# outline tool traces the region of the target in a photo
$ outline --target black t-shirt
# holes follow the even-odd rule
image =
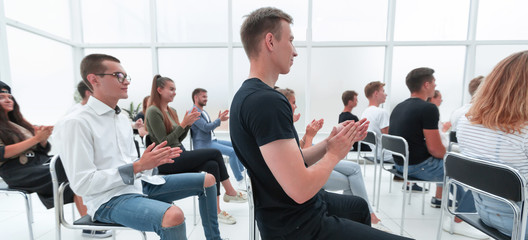
[[[409,98],[396,106],[393,110],[390,117],[389,134],[404,137],[408,143],[409,151],[409,165],[415,165],[421,163],[431,156],[427,148],[423,131],[425,129],[431,130],[438,129],[439,113],[438,108],[433,104],[418,98]],[[398,157],[394,157],[395,161],[398,165],[403,165],[402,159]]]
[[[339,122],[337,123],[341,123],[348,120],[352,120],[356,122],[359,121],[359,118],[355,115],[350,112],[342,112],[339,116]]]
[[[359,121],[359,118],[355,115],[350,112],[341,112],[339,116],[339,122],[337,123],[341,123],[348,120],[352,120],[355,122]],[[361,147],[361,151],[371,151],[371,149],[368,145],[364,144],[362,144]],[[355,142],[352,147],[351,151],[357,151],[358,147],[358,142]]]
[[[302,204],[298,204],[288,196],[274,177],[264,160],[259,147],[276,140],[293,138],[299,143],[297,134],[293,124],[293,119],[291,106],[285,96],[270,87],[257,78],[253,78],[245,81],[235,95],[231,106],[229,123],[231,140],[235,151],[241,162],[247,169],[252,181],[256,215],[259,229],[264,239],[283,236],[310,221],[320,221],[323,215],[322,201],[318,194],[311,199]]]

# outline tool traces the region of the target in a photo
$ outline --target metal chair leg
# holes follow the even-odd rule
[[[30,195],[22,192],[20,192],[20,193],[25,200],[26,213],[28,226],[29,234],[30,238],[28,239],[33,240],[34,238],[32,225],[34,221],[33,216],[32,206],[31,199]]]
[[[193,196],[193,212],[194,216],[193,223],[195,227],[198,223],[198,218],[196,202],[197,197],[195,196]]]

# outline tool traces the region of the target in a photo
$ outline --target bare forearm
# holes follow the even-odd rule
[[[329,156],[324,156],[322,159],[306,169],[306,171],[302,181],[298,181],[303,183],[302,187],[296,189],[296,194],[289,194],[297,203],[303,203],[312,198],[316,193],[320,191],[322,187],[326,184],[331,173],[338,161],[338,160]],[[295,198],[291,196],[294,195]]]
[[[39,141],[34,137],[28,139],[21,142],[15,144],[7,145],[5,148],[4,158],[10,158],[19,154],[39,143]]]
[[[309,148],[302,149],[302,151],[304,158],[306,164],[310,166],[312,165],[321,159],[325,155],[326,151],[327,140],[325,140]]]

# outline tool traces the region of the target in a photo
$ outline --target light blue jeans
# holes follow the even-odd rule
[[[326,183],[323,187],[323,189],[331,191],[336,191],[343,190],[343,194],[357,196],[362,198],[368,203],[369,203],[364,181],[362,176],[361,169],[360,165],[356,163],[348,161],[340,161],[335,167]],[[371,214],[373,210],[370,204],[368,204],[369,208]]]
[[[213,140],[208,144],[203,145],[199,144],[195,144],[195,148],[197,149],[202,148],[212,148],[217,149],[224,155],[230,156],[229,157],[229,164],[232,171],[236,180],[239,181],[243,180],[242,171],[243,173],[244,167],[239,160],[234,150],[231,141],[219,140],[215,139],[217,140]]]
[[[498,230],[502,233],[506,235],[511,236],[513,227],[513,211],[511,207],[505,203],[483,195],[475,193],[473,194],[475,201],[475,206],[479,214],[481,219],[485,224]],[[524,239],[528,239],[528,235],[526,235]]]
[[[431,156],[423,162],[415,165],[408,165],[408,176],[425,180],[432,181],[443,181],[444,175],[444,170],[443,159],[435,158]],[[462,187],[456,184],[457,190],[457,194],[456,199],[458,203],[457,212],[475,212],[475,207],[473,197],[471,191],[467,191]],[[403,173],[403,166],[395,164],[394,167],[401,173]],[[442,186],[444,183],[438,183],[437,186]],[[453,189],[450,189],[450,192],[453,192]]]
[[[173,201],[195,195],[199,196],[199,208],[206,239],[216,240],[221,239],[219,231],[217,219],[216,196],[216,185],[205,188],[203,187],[205,175],[204,173],[184,173],[163,176],[167,182],[162,185],[152,185],[143,181],[143,191],[146,196],[137,194],[127,194],[114,197],[104,204],[100,206],[96,212],[94,217],[97,221],[109,223],[117,223],[141,231],[153,231],[157,233],[162,240],[177,239],[186,239],[186,235],[185,222],[177,226],[165,228],[161,226],[163,217],[168,208],[172,206]]]

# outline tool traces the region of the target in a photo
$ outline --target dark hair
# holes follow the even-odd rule
[[[375,92],[379,90],[386,84],[379,81],[373,81],[375,82],[371,82],[366,85],[364,90],[365,94],[365,97],[370,98],[374,93]]]
[[[259,50],[258,46],[264,34],[271,33],[279,40],[281,39],[281,20],[284,20],[291,24],[294,20],[291,16],[279,9],[271,7],[264,7],[256,10],[247,15],[245,20],[242,25],[240,30],[241,40],[248,58],[250,58],[258,56]]]
[[[8,122],[10,121],[21,126],[29,131],[34,135],[34,128],[29,122],[25,120],[20,111],[19,105],[13,96],[13,110],[5,114],[0,114],[0,138],[5,146],[10,145],[19,142],[24,139],[24,135],[15,127]],[[0,112],[5,113],[5,111],[0,104]]]
[[[166,131],[166,133],[170,133],[173,129],[172,124],[169,118],[168,119],[167,111],[168,111],[171,118],[173,118],[178,125],[180,124],[177,114],[175,110],[167,106],[166,112],[165,109],[161,109],[161,97],[157,90],[158,86],[160,88],[164,88],[167,82],[169,81],[174,83],[175,82],[171,79],[167,77],[162,77],[162,76],[158,74],[156,75],[155,75],[152,82],[152,86],[150,98],[150,104],[148,105],[153,105],[159,108],[162,113],[163,117],[163,120]]]
[[[142,104],[143,104],[142,109],[143,114],[146,114],[146,110],[149,105],[150,107],[149,99],[150,101],[150,95],[145,97],[144,98]]]
[[[86,96],[86,91],[91,91],[89,92],[93,93],[91,89],[86,85],[84,81],[80,81],[77,86],[77,90],[83,100]]]
[[[343,104],[346,106],[347,105],[349,101],[354,100],[354,97],[358,95],[358,93],[354,91],[350,90],[346,90],[348,91],[343,92],[342,97]]]
[[[420,68],[417,68],[409,72],[407,76],[406,77],[406,84],[411,93],[418,92],[420,91],[422,87],[425,82],[430,82],[432,81],[434,77],[433,76],[434,70],[430,68],[424,67]]]
[[[476,91],[480,85],[482,81],[485,78],[482,76],[478,76],[470,81],[468,88],[468,90],[471,96],[473,96]]]
[[[84,82],[91,91],[93,92],[93,87],[89,81],[88,82],[87,77],[89,74],[102,73],[106,71],[106,67],[101,63],[104,61],[111,61],[119,63],[121,62],[116,58],[112,56],[104,54],[91,54],[89,55],[84,57],[82,61],[81,60],[80,69],[82,78]]]
[[[194,97],[202,92],[206,92],[208,91],[202,88],[197,88],[193,90],[192,95],[192,99],[193,103],[195,103],[194,101]]]

